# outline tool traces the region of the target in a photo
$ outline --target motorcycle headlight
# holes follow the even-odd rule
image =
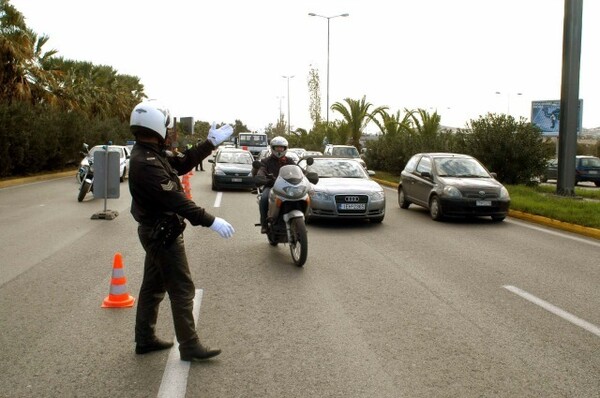
[[[291,185],[283,188],[284,193],[289,197],[294,197],[294,198],[303,196],[306,192],[306,187],[301,185],[297,186],[291,186]]]
[[[385,199],[385,195],[383,191],[376,191],[378,192],[373,192],[369,194],[370,200],[373,202],[382,201]]]
[[[312,200],[321,201],[328,201],[332,200],[332,195],[328,193],[319,191],[312,191],[310,195]]]
[[[450,197],[457,198],[463,197],[459,189],[453,186],[445,186],[443,190],[443,195]]]

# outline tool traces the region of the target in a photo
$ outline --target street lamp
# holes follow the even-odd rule
[[[329,74],[329,51],[330,45],[329,47],[330,39],[330,19],[338,17],[347,17],[350,15],[347,13],[341,14],[329,17],[313,13],[308,13],[309,16],[321,17],[327,19],[327,95],[326,93],[327,99],[327,128],[329,127],[329,87],[330,83]]]
[[[511,94],[510,92],[505,94],[507,94],[507,115],[510,115],[510,98]],[[502,95],[503,93],[499,91],[496,91],[495,94],[498,95]],[[523,94],[519,92],[515,94],[518,96],[520,96]]]
[[[281,100],[285,97],[281,96],[279,96],[275,97],[279,100],[279,109],[278,122],[282,121],[283,117],[281,106]]]
[[[289,75],[291,76],[281,76],[286,79],[287,79],[287,86],[288,112],[288,137],[290,134],[290,103],[289,84],[289,80],[295,76],[293,75]]]

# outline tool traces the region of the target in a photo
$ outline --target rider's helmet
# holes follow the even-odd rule
[[[164,141],[167,136],[167,129],[173,127],[173,119],[171,118],[169,110],[160,102],[152,99],[144,101],[137,105],[133,110],[130,117],[130,129],[133,134],[136,135],[140,132],[155,134],[159,136]]]
[[[272,156],[274,156],[278,158],[281,158],[285,156],[287,151],[288,146],[288,142],[285,138],[280,136],[276,136],[271,140],[270,144]],[[283,151],[279,150],[279,151],[275,149],[277,147],[284,147]]]

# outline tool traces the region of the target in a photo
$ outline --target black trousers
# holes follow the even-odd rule
[[[179,236],[168,248],[164,247],[161,242],[151,238],[153,227],[139,225],[138,230],[139,238],[143,247],[146,252],[143,279],[139,294],[136,318],[135,333],[135,339],[138,344],[145,344],[156,338],[155,331],[159,310],[159,306],[168,291],[171,304],[171,311],[177,340],[182,348],[195,346],[199,341],[193,318],[193,301],[195,294],[195,287],[191,277],[185,251],[183,235]]]

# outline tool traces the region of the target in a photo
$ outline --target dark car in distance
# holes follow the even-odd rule
[[[465,216],[489,216],[495,221],[503,221],[508,213],[510,202],[510,197],[506,188],[476,159],[468,155],[451,153],[421,153],[413,156],[407,163],[401,174],[401,178],[398,187],[398,203],[401,208],[406,209],[413,203],[428,209],[432,219],[438,221],[446,217]]]
[[[600,187],[600,158],[592,156],[580,155],[576,156],[575,171],[575,183],[584,182],[588,181],[593,182],[595,186]],[[542,182],[546,182],[549,180],[556,180],[558,177],[558,159],[553,159],[548,161],[546,169],[541,179]]]
[[[225,148],[218,151],[214,159],[208,159],[209,163],[212,163],[212,190],[219,190],[224,188],[229,189],[251,189],[255,187],[254,179],[252,175],[252,163],[254,159],[251,153],[246,150],[234,148]]]

